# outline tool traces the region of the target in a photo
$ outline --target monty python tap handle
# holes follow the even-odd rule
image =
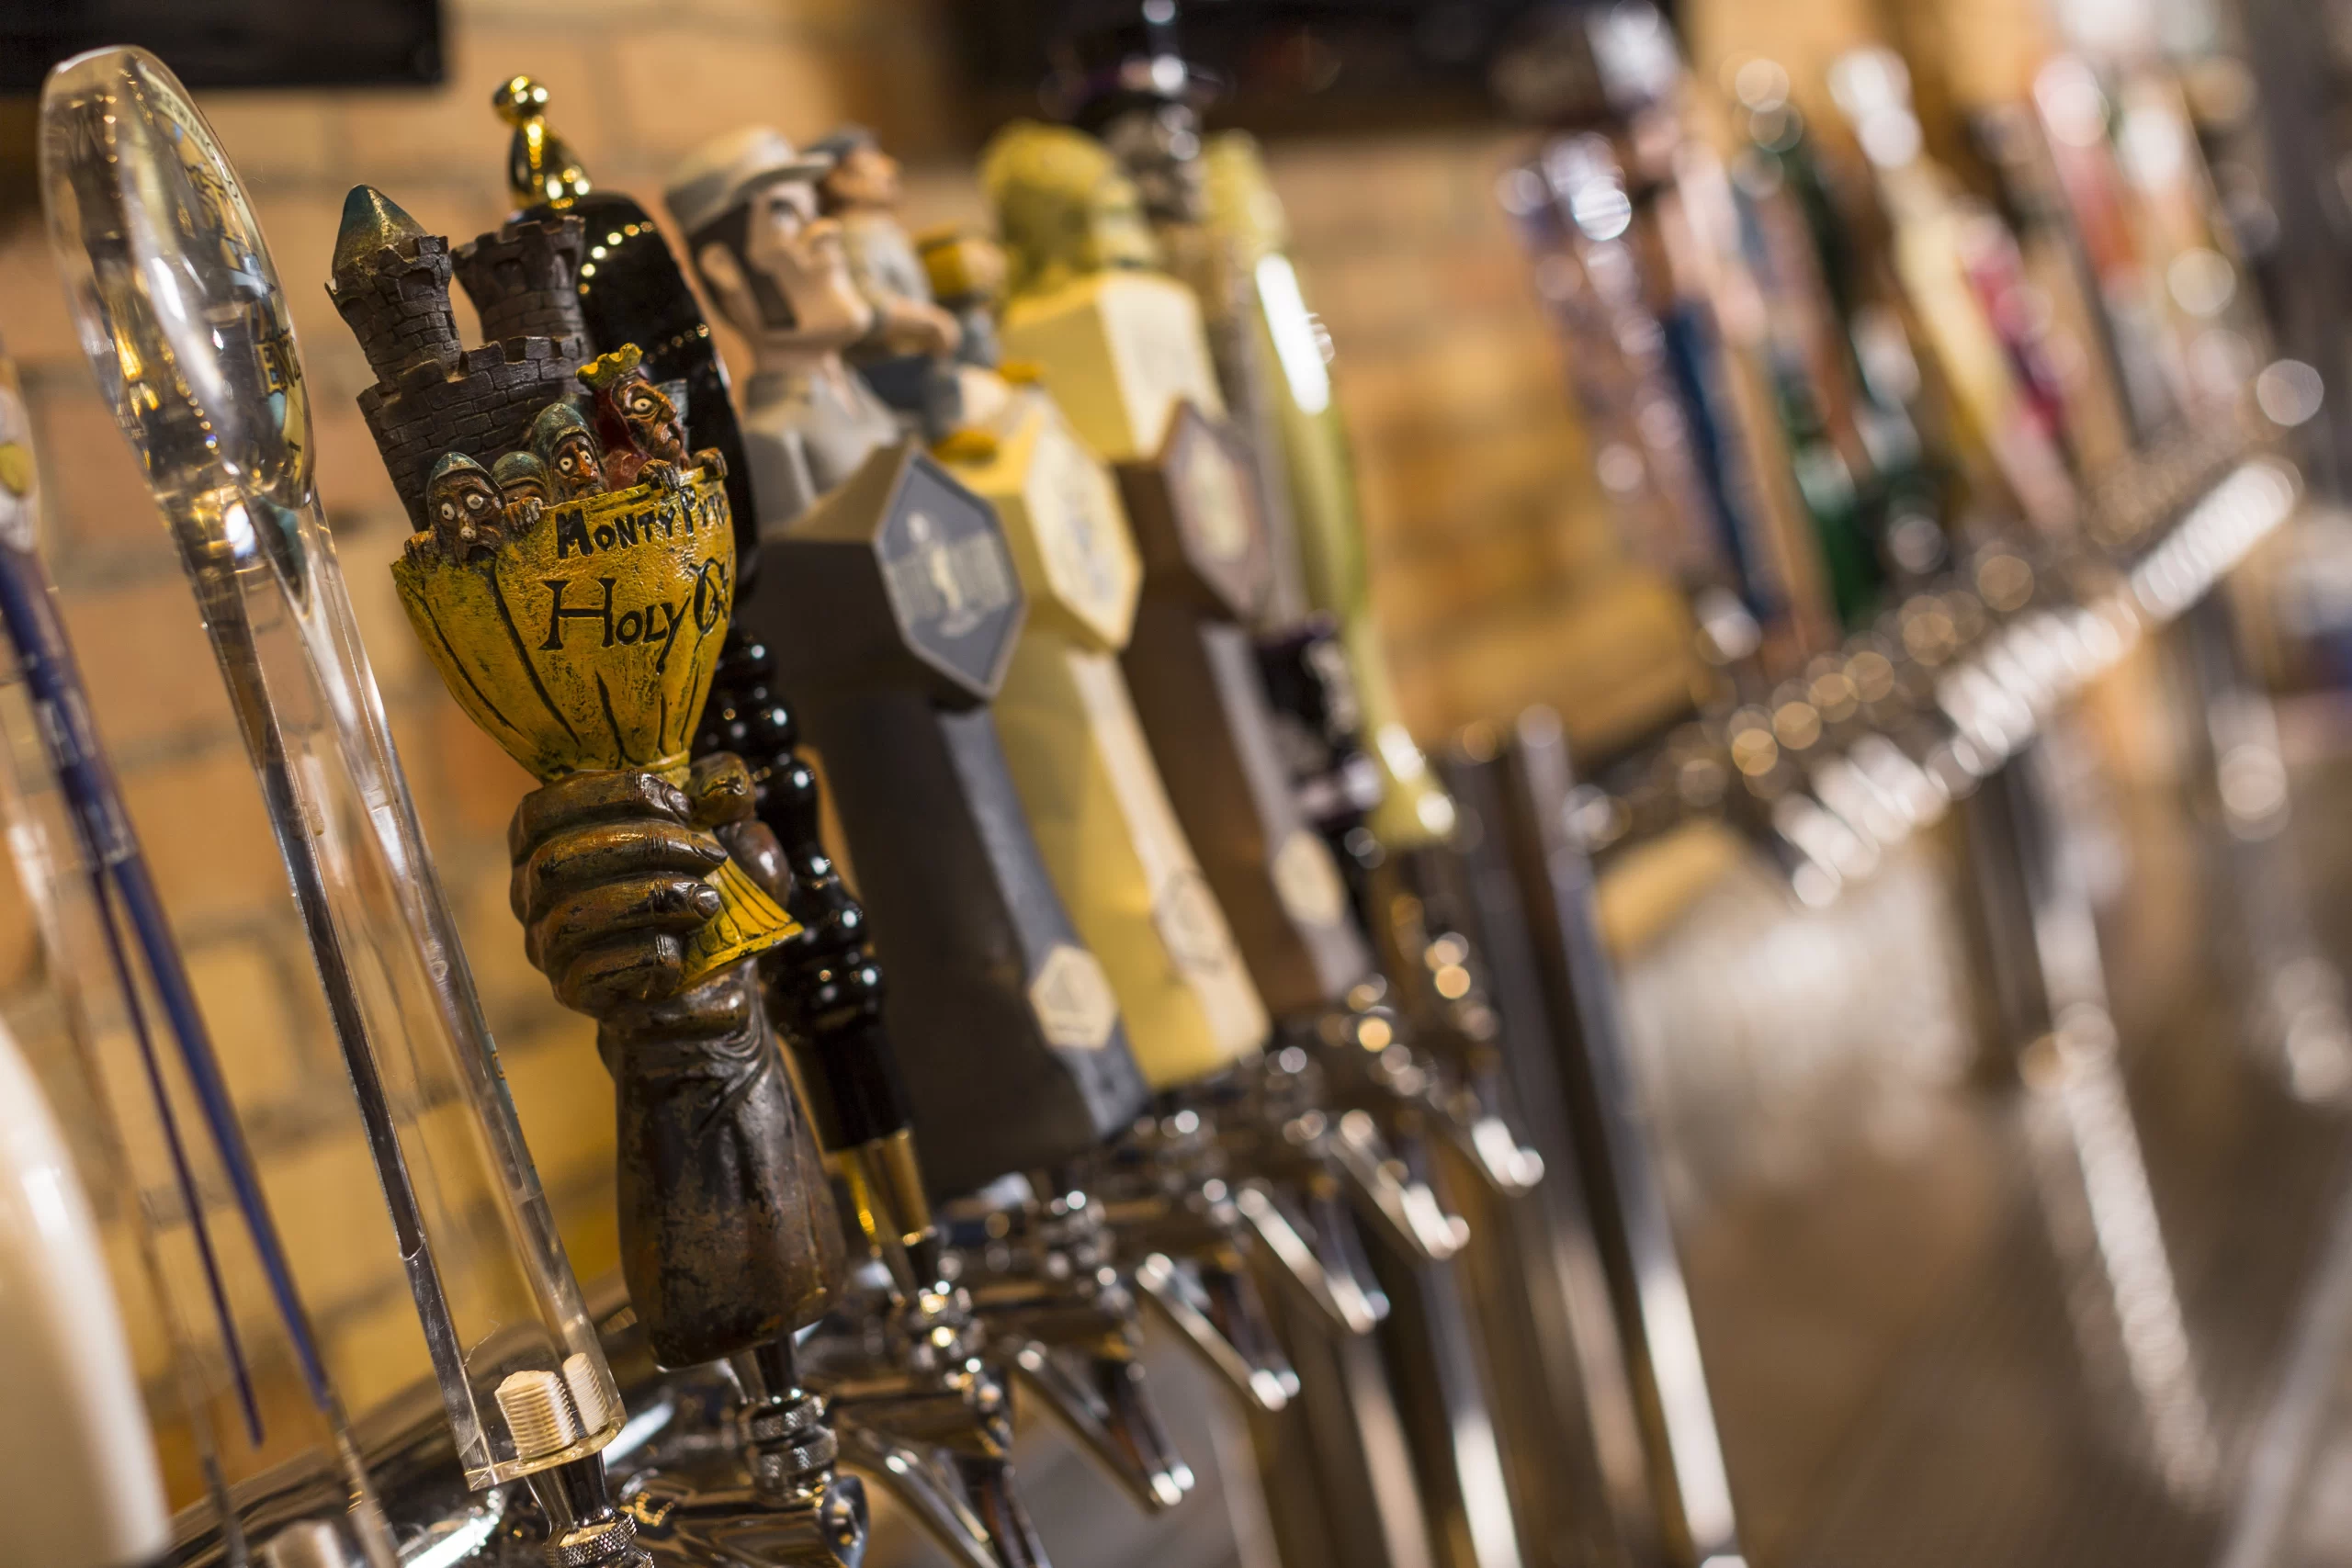
[[[1142,595],[1124,663],[1138,714],[1177,812],[1268,1005],[1277,1016],[1298,1017],[1323,1010],[1370,973],[1373,964],[1330,849],[1302,816],[1245,617],[1267,587],[1269,547],[1233,434],[1188,405],[1182,405],[1154,461],[1119,464],[1118,478],[1144,563]]]
[[[766,952],[762,964],[772,1016],[806,1065],[819,1132],[827,1148],[865,1152],[852,1166],[857,1179],[886,1182],[897,1190],[888,1207],[906,1230],[899,1242],[918,1246],[930,1226],[909,1136],[910,1116],[904,1082],[882,1021],[883,980],[865,935],[865,911],[849,894],[821,840],[816,775],[799,756],[797,722],[775,688],[769,651],[729,621],[692,750],[694,756],[730,753],[745,762],[753,814],[777,841],[787,911],[798,931]],[[700,306],[655,218],[628,194],[595,190],[582,164],[545,120],[550,95],[535,78],[516,74],[493,93],[492,108],[513,127],[507,178],[521,217],[549,220],[574,214],[595,237],[577,281],[578,303],[591,344],[600,348],[644,344],[643,372],[661,386],[679,390],[691,449],[718,452],[736,533],[738,596],[754,575],[759,559],[751,472],[728,375]]]
[[[880,953],[896,974],[917,977],[887,992],[884,1015],[904,1061],[912,1120],[934,1196],[967,1192],[1010,1171],[1057,1168],[1095,1149],[1139,1112],[1147,1091],[1102,966],[1080,938],[1040,857],[989,707],[1025,616],[1017,572],[993,511],[909,442],[877,448],[857,471],[763,545],[763,570],[742,611],[745,626],[772,649],[824,763]]]
[[[790,1043],[810,1060],[818,1129],[830,1148],[884,1145],[903,1138],[910,1122],[904,1083],[882,1024],[882,978],[866,940],[864,910],[849,894],[821,840],[816,776],[797,753],[798,724],[775,689],[769,650],[730,619],[691,752],[697,757],[719,751],[741,757],[747,766],[754,814],[776,839],[786,874],[785,907],[798,930],[764,955],[768,997]],[[640,344],[646,376],[664,387],[682,387],[689,447],[718,451],[736,535],[738,595],[757,573],[757,513],[729,377],[701,308],[656,219],[626,193],[596,190],[576,154],[546,123],[549,92],[533,77],[517,74],[493,93],[492,108],[511,126],[508,185],[524,218],[579,217],[593,243],[577,281],[578,304],[590,343],[599,348]]]
[[[1204,1078],[1258,1050],[1268,1032],[1269,1017],[1171,806],[1117,659],[1132,627],[1142,570],[1111,473],[1076,438],[1057,406],[1039,389],[1025,389],[990,431],[967,431],[943,450],[956,474],[992,504],[1005,532],[1031,607],[994,705],[1012,770],[1041,852],[1082,936],[1105,966],[1138,1062],[1155,1089]]]
[[[458,705],[544,784],[516,811],[514,897],[531,955],[568,1006],[593,1015],[616,1091],[623,1272],[658,1359],[680,1366],[750,1350],[819,1316],[840,1269],[840,1242],[820,1161],[757,995],[756,957],[797,930],[773,897],[781,868],[772,838],[748,818],[751,788],[740,763],[708,758],[688,773],[687,753],[732,610],[735,538],[718,457],[687,450],[673,405],[646,377],[633,345],[588,362],[575,290],[585,243],[579,219],[515,220],[454,253],[378,191],[361,186],[347,201],[330,292],[379,377],[359,403],[416,531],[393,574],[413,624]],[[461,346],[447,291],[454,271],[479,310],[490,344]]]

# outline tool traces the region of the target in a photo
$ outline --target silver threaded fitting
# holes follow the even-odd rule
[[[571,1405],[562,1376],[548,1371],[523,1371],[508,1375],[498,1386],[495,1398],[508,1424],[518,1459],[528,1461],[563,1450],[580,1438],[579,1421]]]
[[[633,1562],[643,1562],[634,1550],[636,1528],[631,1517],[624,1513],[614,1513],[548,1541],[542,1550],[542,1561],[550,1568],[624,1568]]]
[[[565,1359],[561,1372],[583,1436],[602,1431],[616,1420],[618,1415],[609,1392],[609,1384],[595,1360],[584,1352],[576,1352]]]

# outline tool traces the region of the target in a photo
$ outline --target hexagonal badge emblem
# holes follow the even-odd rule
[[[958,482],[910,440],[875,452],[857,471],[763,547],[759,574],[745,612],[747,623],[773,649],[788,680],[806,691],[915,686],[949,706],[965,706],[994,696],[1024,619],[1025,599],[998,517],[989,503]]]
[[[1107,467],[1080,442],[1054,400],[1034,390],[1022,393],[1014,416],[997,436],[960,435],[947,445],[949,471],[995,507],[1016,564],[1034,625],[1051,627],[1109,652],[1124,647],[1131,630],[1143,570],[1115,479]]]
[[[1323,840],[1303,826],[1289,832],[1271,862],[1272,884],[1281,905],[1293,920],[1303,927],[1317,928],[1338,925],[1348,912],[1347,891],[1332,854]]]
[[[1116,999],[1100,961],[1087,949],[1063,942],[1047,953],[1028,987],[1028,998],[1046,1042],[1060,1049],[1099,1050],[1106,1044],[1119,1019]]]
[[[1150,462],[1120,464],[1118,478],[1144,563],[1146,593],[1182,592],[1241,621],[1251,620],[1272,587],[1272,559],[1246,448],[1232,427],[1187,403],[1179,406],[1159,456]]]

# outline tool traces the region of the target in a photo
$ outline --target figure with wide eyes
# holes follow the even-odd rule
[[[463,561],[477,553],[492,550],[502,541],[503,513],[500,493],[489,472],[472,458],[461,453],[448,453],[436,462],[428,478],[426,502],[429,525],[444,555],[451,560]]]
[[[574,500],[599,493],[605,488],[601,447],[583,416],[569,402],[550,404],[533,423],[530,446],[547,471],[550,501]]]
[[[580,379],[594,392],[597,427],[604,438],[605,479],[609,489],[619,490],[649,482],[673,489],[684,488],[686,470],[700,468],[717,479],[726,473],[723,457],[714,448],[687,455],[684,423],[672,398],[643,373],[641,351],[631,343],[581,367]]]
[[[510,534],[519,533],[536,524],[545,504],[551,498],[548,474],[545,464],[532,452],[517,450],[504,454],[492,466],[492,476],[501,499],[505,526]]]

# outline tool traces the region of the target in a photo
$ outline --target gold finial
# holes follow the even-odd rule
[[[516,74],[494,90],[491,107],[514,130],[510,144],[508,175],[511,195],[523,208],[544,206],[562,211],[593,188],[590,177],[571,147],[547,128],[545,113],[550,96],[545,85],[527,74]]]

